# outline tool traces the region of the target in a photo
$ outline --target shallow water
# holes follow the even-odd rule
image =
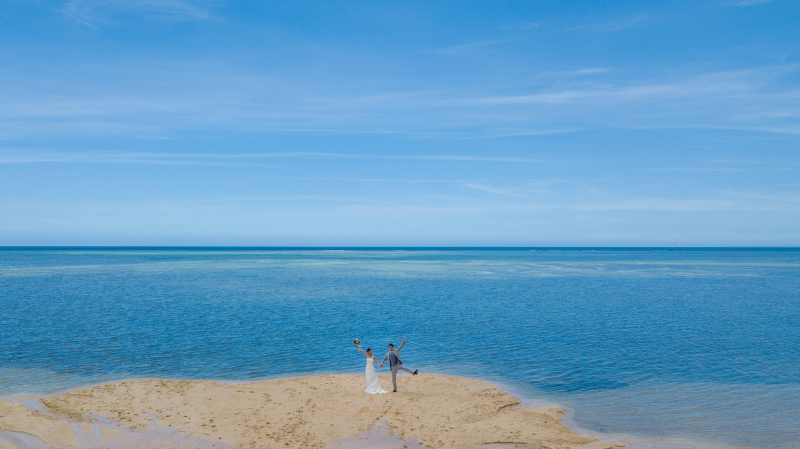
[[[800,447],[800,250],[507,250],[319,251],[246,249],[0,249],[0,395],[49,392],[114,379],[141,377],[251,379],[320,372],[361,372],[363,361],[350,342],[355,337],[381,354],[387,344],[408,337],[404,360],[413,368],[492,380],[509,386],[514,392],[564,404],[574,409],[574,424],[593,431],[631,435],[648,441],[726,447]]]

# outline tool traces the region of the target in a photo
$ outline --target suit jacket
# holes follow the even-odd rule
[[[399,354],[399,349],[394,349],[394,350],[387,352],[384,358],[380,363],[382,364],[385,361],[389,360],[390,364],[392,367],[390,355],[393,353],[397,359],[397,364],[402,364],[402,361]]]

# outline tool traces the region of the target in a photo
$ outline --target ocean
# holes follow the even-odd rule
[[[503,249],[393,248],[359,249],[212,248],[0,248],[0,398],[51,393],[107,381],[145,377],[238,380],[337,372],[363,373],[363,358],[350,341],[355,338],[382,355],[387,345],[409,339],[403,351],[405,365],[421,371],[472,377],[496,382],[529,402],[548,401],[570,408],[568,424],[594,433],[625,436],[627,442],[643,447],[800,448],[800,249],[624,249],[523,248]]]

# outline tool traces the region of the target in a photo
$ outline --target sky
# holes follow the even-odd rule
[[[0,4],[0,245],[403,246],[800,246],[800,4],[797,0],[456,2],[131,0],[7,0]]]

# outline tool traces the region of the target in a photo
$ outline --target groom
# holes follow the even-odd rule
[[[388,360],[389,362],[392,375],[392,380],[394,389],[393,392],[397,392],[396,375],[398,370],[403,370],[416,375],[418,374],[418,370],[412,370],[403,366],[402,361],[400,357],[399,352],[404,346],[406,342],[406,338],[404,338],[400,347],[395,350],[393,344],[388,345],[389,350],[380,364],[382,367],[383,362]]]

